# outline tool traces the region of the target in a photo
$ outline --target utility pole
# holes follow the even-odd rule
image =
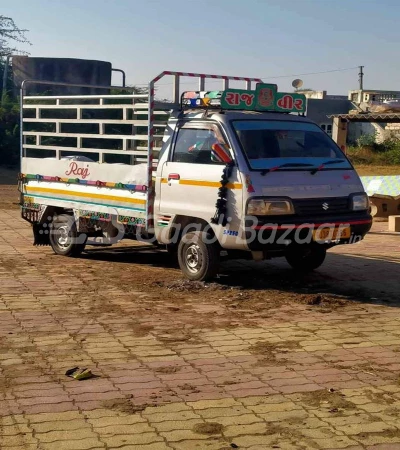
[[[363,77],[364,75],[363,70],[364,66],[359,66],[359,88],[362,92],[363,88]]]

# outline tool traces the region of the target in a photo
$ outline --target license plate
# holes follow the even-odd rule
[[[321,228],[313,231],[313,240],[318,241],[333,241],[341,239],[347,239],[351,237],[351,231],[350,227],[346,227],[332,228],[327,227],[325,228]]]

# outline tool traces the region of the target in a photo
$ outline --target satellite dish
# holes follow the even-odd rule
[[[303,81],[300,79],[294,79],[292,83],[292,87],[295,87],[293,88],[298,89],[302,87],[303,85]]]

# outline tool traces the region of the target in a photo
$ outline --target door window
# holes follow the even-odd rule
[[[179,129],[176,141],[172,160],[175,162],[181,162],[199,164],[221,164],[221,162],[214,160],[212,156],[212,145],[217,143],[221,144],[225,144],[225,142],[221,137],[217,135],[216,131],[210,128],[189,128],[183,127]]]

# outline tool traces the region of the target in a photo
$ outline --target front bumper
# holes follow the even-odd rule
[[[313,242],[313,231],[322,228],[350,227],[350,237],[327,242],[323,244],[330,246],[338,244],[354,243],[363,239],[370,229],[372,225],[372,217],[367,211],[360,213],[356,213],[341,215],[324,216],[309,218],[292,216],[278,217],[273,218],[269,217],[246,217],[245,221],[246,233],[246,239],[249,249],[253,251],[268,250],[284,250],[288,245],[295,244],[305,244]]]

